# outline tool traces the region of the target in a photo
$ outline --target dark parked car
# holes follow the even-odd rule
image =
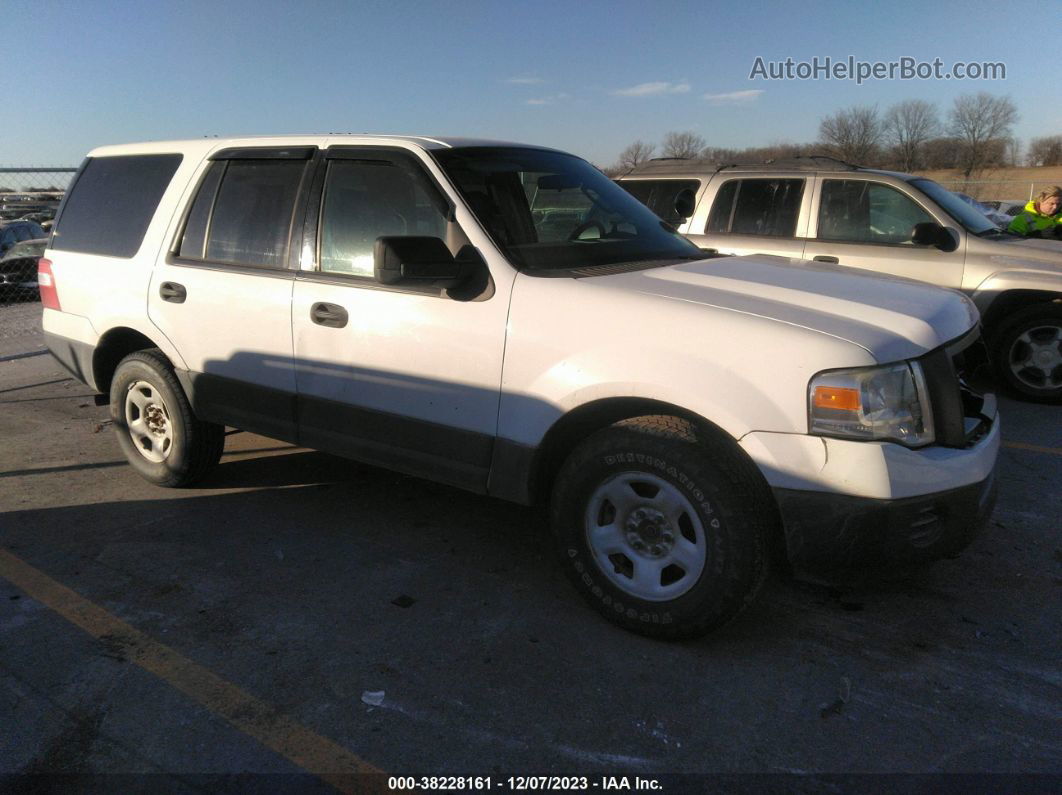
[[[31,299],[39,295],[37,278],[38,260],[43,254],[48,242],[47,238],[23,241],[15,244],[0,259],[0,300],[8,300],[12,298],[23,300]]]
[[[15,244],[30,240],[36,240],[47,237],[45,230],[37,222],[17,220],[0,225],[0,255],[6,254]]]

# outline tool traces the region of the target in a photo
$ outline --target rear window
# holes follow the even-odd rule
[[[51,242],[53,249],[124,258],[132,258],[140,248],[146,231],[162,197],[182,159],[180,154],[143,155],[91,158],[87,160],[67,199]]]

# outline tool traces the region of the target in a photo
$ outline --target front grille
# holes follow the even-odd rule
[[[932,405],[937,443],[947,447],[964,448],[975,444],[988,433],[994,420],[995,398],[984,390],[988,356],[978,328],[970,334],[950,345],[936,349],[920,359],[924,371]]]

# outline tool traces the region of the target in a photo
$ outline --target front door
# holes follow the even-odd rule
[[[821,178],[816,212],[816,229],[805,245],[805,258],[906,277],[956,289],[961,288],[964,263],[963,247],[947,252],[935,247],[915,244],[911,238],[915,224],[933,222],[947,226],[951,219],[938,219],[910,195],[896,187],[870,179]]]
[[[471,245],[451,211],[452,204],[417,155],[397,148],[339,147],[329,150],[319,172],[307,224],[306,245],[291,304],[300,437],[302,444],[479,491],[485,490],[496,432],[509,283],[493,285],[485,269],[482,289],[455,297],[440,289],[382,285],[373,279],[373,243],[380,236],[427,236],[441,238],[455,255]]]

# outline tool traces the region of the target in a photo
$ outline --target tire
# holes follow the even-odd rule
[[[1062,403],[1062,303],[1045,303],[1024,308],[1000,325],[993,337],[992,356],[1000,381],[1021,398],[1037,402]]]
[[[779,521],[773,497],[757,468],[722,434],[708,438],[690,423],[672,416],[648,416],[624,421],[591,435],[572,452],[555,479],[551,507],[552,527],[567,574],[584,597],[608,619],[636,633],[668,640],[700,636],[729,622],[754,600],[768,572],[768,542]]]
[[[181,487],[193,484],[206,475],[219,462],[225,443],[224,427],[197,420],[167,358],[156,348],[128,354],[118,365],[110,388],[110,412],[120,447],[133,468],[149,482],[166,487]]]

